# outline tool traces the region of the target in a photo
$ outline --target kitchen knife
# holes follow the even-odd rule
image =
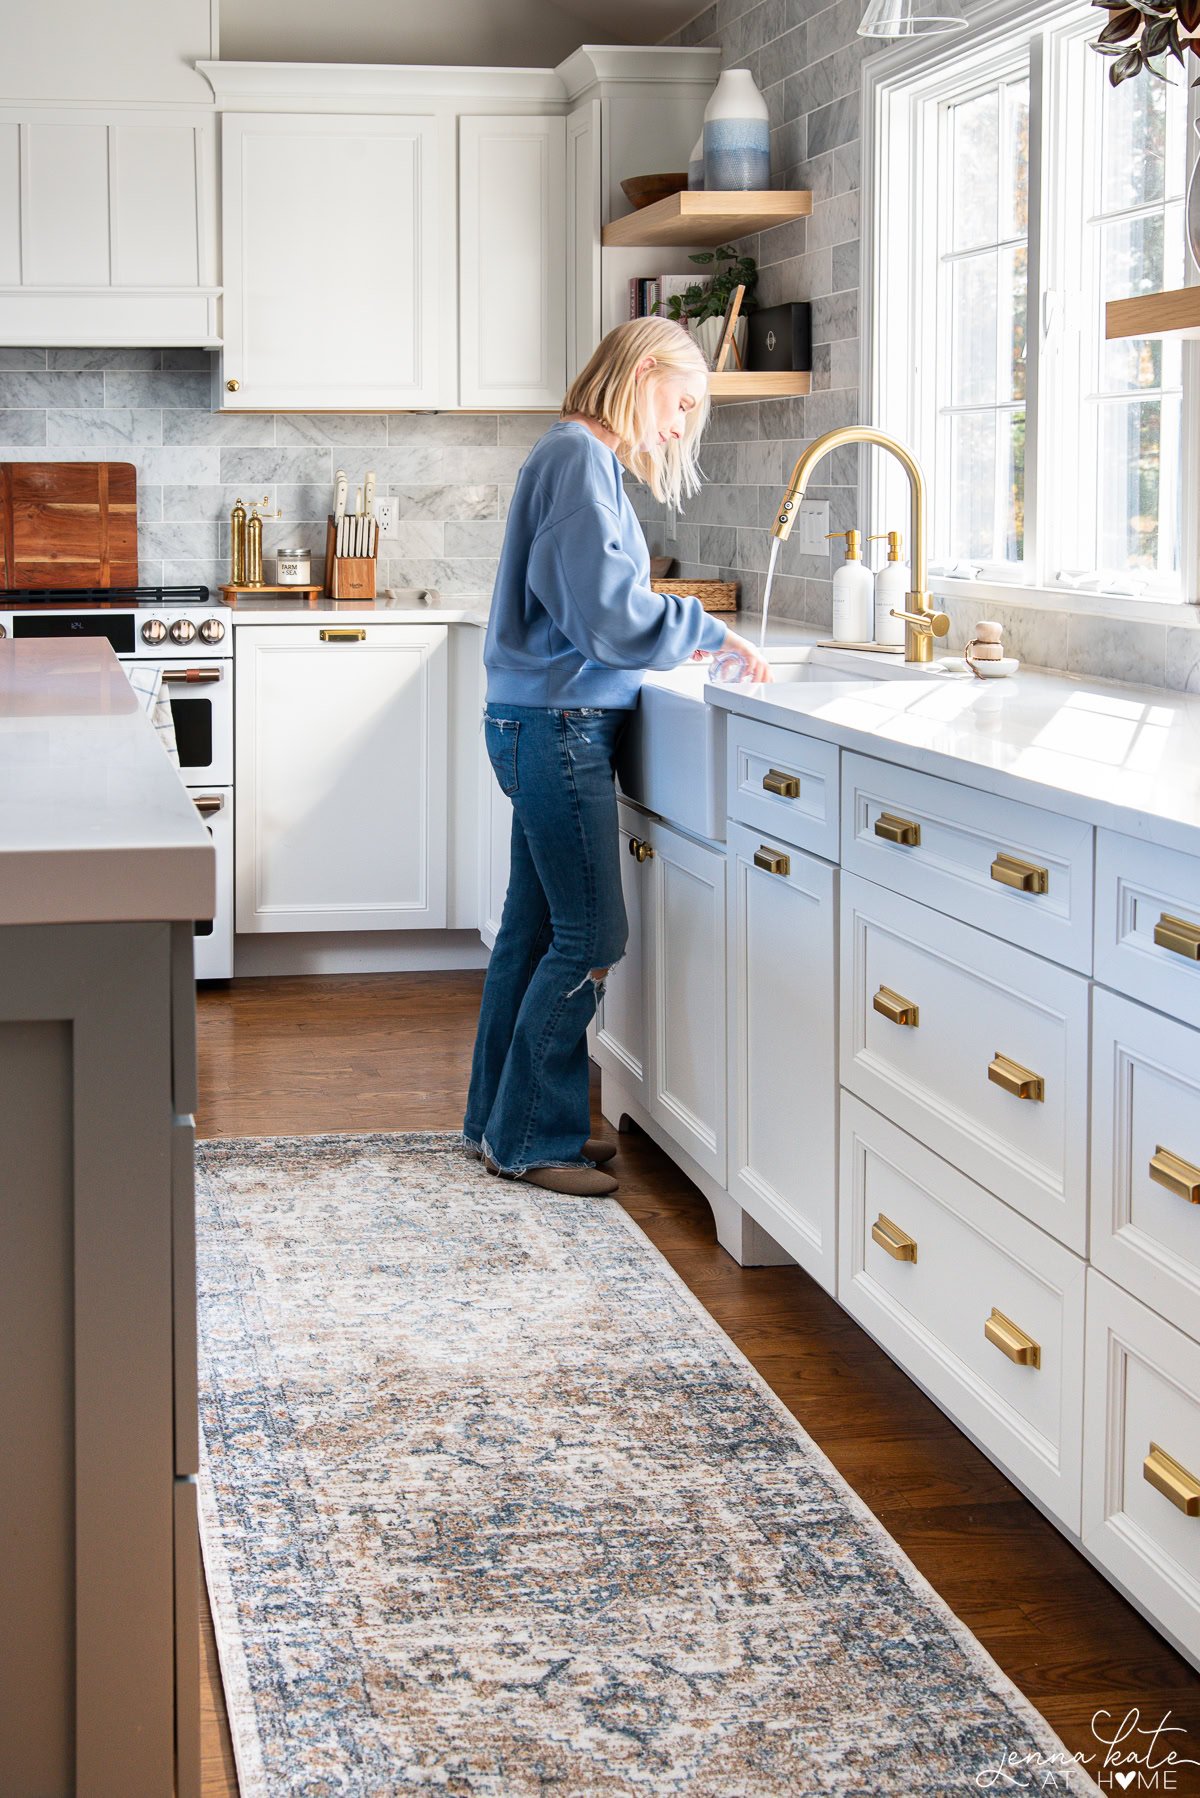
[[[335,555],[344,555],[344,539],[345,535],[344,522],[348,493],[348,479],[344,470],[338,469],[335,474],[334,514],[335,530]]]
[[[363,510],[368,519],[373,518],[376,487],[376,478],[374,470],[367,470],[365,480]]]

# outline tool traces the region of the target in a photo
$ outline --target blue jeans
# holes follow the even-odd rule
[[[591,974],[611,967],[624,952],[628,930],[620,876],[620,845],[613,767],[615,751],[632,712],[622,709],[558,709],[489,704],[484,713],[485,742],[497,781],[513,803],[510,880],[485,982],[463,1129],[464,1143],[487,1154],[503,1172],[517,1176],[536,1166],[594,1166],[581,1152],[590,1130],[589,1076],[586,1033],[605,986]]]

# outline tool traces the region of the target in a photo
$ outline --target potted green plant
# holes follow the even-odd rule
[[[1114,87],[1144,71],[1161,80],[1168,79],[1161,61],[1171,56],[1183,66],[1188,51],[1200,58],[1200,0],[1092,0],[1092,4],[1108,14],[1108,20],[1092,48],[1113,58],[1108,77]]]
[[[720,345],[721,328],[730,298],[738,285],[744,286],[741,314],[735,333],[739,353],[745,355],[745,315],[754,308],[758,273],[755,258],[740,255],[732,245],[725,244],[708,251],[693,253],[688,259],[704,266],[718,265],[709,280],[699,279],[680,294],[670,295],[666,310],[673,321],[684,324],[696,338],[710,366]]]

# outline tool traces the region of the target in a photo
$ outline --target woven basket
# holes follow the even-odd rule
[[[737,611],[740,583],[705,580],[693,580],[687,577],[679,576],[672,579],[652,579],[650,584],[653,591],[697,596],[707,612]]]

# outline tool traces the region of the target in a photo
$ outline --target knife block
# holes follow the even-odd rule
[[[334,517],[329,516],[327,522],[327,537],[325,563],[325,590],[329,597],[342,600],[375,600],[377,557],[340,557],[335,554],[336,528]]]

